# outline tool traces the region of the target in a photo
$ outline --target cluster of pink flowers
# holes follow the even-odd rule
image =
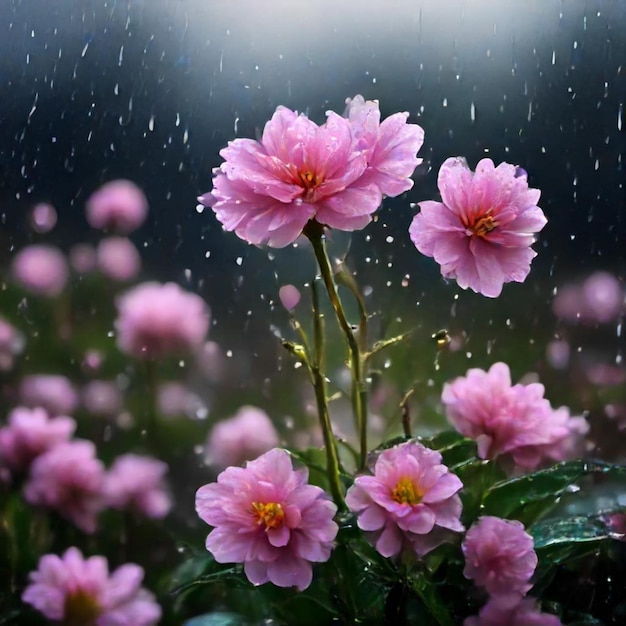
[[[217,467],[222,468],[232,465],[239,465],[246,461],[251,460],[263,453],[279,445],[279,437],[277,431],[267,413],[257,407],[245,405],[241,407],[234,416],[219,422],[214,426],[208,438],[206,449],[206,458],[208,463]]]
[[[500,456],[508,456],[520,468],[533,470],[546,460],[560,461],[572,458],[590,426],[583,417],[571,417],[568,409],[564,407],[554,410],[544,395],[544,386],[538,383],[512,385],[509,368],[505,363],[495,363],[487,372],[478,368],[470,369],[465,376],[444,385],[442,397],[448,419],[459,433],[476,440],[480,458],[493,459]]]
[[[618,318],[624,310],[626,295],[622,281],[612,274],[604,271],[597,271],[588,276],[581,284],[573,283],[567,284],[559,289],[554,299],[552,306],[555,315],[571,323],[580,322],[586,324],[608,323]]]
[[[338,528],[333,518],[338,508],[319,487],[307,484],[308,471],[305,467],[294,471],[289,452],[276,448],[247,463],[245,468],[229,467],[218,476],[216,483],[207,484],[199,489],[196,496],[196,510],[201,519],[214,528],[207,537],[206,546],[218,563],[243,563],[246,576],[255,586],[269,581],[280,587],[296,587],[302,591],[310,585],[312,578],[312,562],[323,562],[328,560]]]
[[[414,218],[410,228],[410,236],[420,252],[435,259],[441,266],[442,276],[456,280],[459,286],[490,297],[498,297],[505,282],[523,282],[529,273],[531,260],[537,255],[531,248],[535,235],[544,227],[547,221],[541,209],[537,205],[541,191],[528,187],[526,176],[520,174],[514,165],[502,163],[496,167],[490,159],[482,159],[472,173],[463,157],[448,158],[439,169],[438,184],[443,202],[425,201],[420,203],[420,211]]]
[[[185,291],[175,283],[146,282],[132,288],[117,300],[118,316],[115,322],[117,337],[117,344],[120,350],[138,359],[147,359],[160,358],[174,354],[196,352],[202,347],[209,327],[209,310],[201,296]]]
[[[449,471],[438,452],[429,449],[418,443],[408,442],[381,452],[376,461],[373,476],[358,476],[348,491],[345,502],[358,516],[358,527],[369,533],[378,552],[387,557],[397,556],[404,549],[413,551],[421,556],[450,538],[450,531],[461,532],[465,529],[460,520],[462,505],[458,493],[462,487],[460,479]]]
[[[490,516],[482,516],[467,532],[462,545],[465,561],[464,575],[488,593],[489,599],[478,616],[469,618],[464,622],[464,626],[502,626],[506,625],[527,626],[557,626],[561,623],[556,616],[539,612],[533,600],[525,597],[532,586],[531,580],[538,562],[532,537],[525,531],[523,524],[515,520],[508,520]]]
[[[97,458],[95,445],[89,441],[72,438],[76,425],[74,419],[64,416],[50,417],[43,408],[16,407],[9,413],[7,426],[0,428],[0,466],[12,476],[25,476],[24,497],[31,504],[52,509],[88,534],[96,531],[98,514],[107,507],[133,510],[147,517],[156,518],[164,517],[171,509],[171,499],[163,481],[168,465],[150,457],[128,454],[117,458],[108,472],[102,462]]]
[[[0,464],[7,466],[10,471],[16,473],[22,473],[28,469],[35,458],[63,442],[69,441],[75,431],[76,423],[72,418],[64,416],[50,418],[45,410],[41,408],[30,409],[23,407],[16,407],[8,414],[8,424],[0,429]]]
[[[109,574],[107,559],[101,556],[93,556],[85,559],[78,548],[71,547],[60,557],[51,553],[42,557],[36,570],[30,574],[30,583],[22,593],[22,600],[40,611],[47,619],[66,624],[80,624],[84,626],[154,626],[160,621],[161,610],[152,593],[141,586],[145,572],[140,566],[130,563],[121,566]]]
[[[370,222],[384,195],[395,196],[411,188],[414,183],[409,179],[421,159],[415,157],[423,142],[423,130],[415,124],[407,124],[408,113],[397,113],[381,122],[378,103],[357,96],[347,103],[346,118],[329,111],[326,123],[319,126],[305,116],[280,105],[265,127],[261,140],[236,139],[219,153],[226,161],[214,170],[213,190],[199,198],[199,202],[211,207],[226,230],[233,231],[242,239],[253,244],[267,243],[275,247],[283,247],[296,240],[311,219],[331,228],[350,231],[362,228]]]

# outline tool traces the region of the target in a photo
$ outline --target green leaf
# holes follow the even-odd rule
[[[241,616],[233,613],[221,612],[216,612],[199,616],[185,622],[183,626],[246,626],[250,623]]]
[[[598,517],[580,516],[547,521],[536,524],[529,529],[530,534],[534,537],[535,549],[540,549],[563,544],[594,542],[612,538],[612,533],[605,523]]]
[[[623,480],[626,475],[626,467],[595,461],[576,460],[557,464],[549,468],[498,482],[488,489],[483,500],[482,514],[518,519],[528,525],[552,508],[561,495],[571,490],[582,477],[594,474],[603,474],[608,476],[619,477]]]

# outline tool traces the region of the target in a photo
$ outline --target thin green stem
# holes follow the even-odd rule
[[[303,232],[311,242],[326,289],[340,327],[346,338],[349,356],[349,365],[351,370],[352,380],[351,401],[360,442],[360,468],[364,469],[367,457],[367,390],[363,375],[363,361],[359,344],[351,326],[348,321],[338,291],[329,257],[326,250],[324,233],[322,225],[313,220],[308,223]]]
[[[313,339],[314,349],[313,362],[309,363],[309,368],[315,393],[319,419],[323,435],[327,461],[327,470],[332,496],[340,511],[346,507],[339,475],[339,460],[336,441],[332,429],[328,408],[326,385],[326,380],[324,375],[325,353],[323,325],[323,316],[319,307],[319,300],[315,281],[312,282],[313,318]]]

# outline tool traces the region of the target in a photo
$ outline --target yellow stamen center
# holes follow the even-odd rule
[[[312,189],[318,186],[319,182],[316,175],[314,171],[308,170],[303,171],[299,170],[297,175],[300,183],[305,189]]]
[[[259,525],[264,525],[266,530],[279,527],[282,523],[285,514],[281,505],[282,504],[271,502],[267,503],[257,502],[253,502],[252,505],[253,513],[257,518],[256,523]]]
[[[406,477],[400,479],[391,493],[392,499],[401,504],[406,504],[413,505],[418,504],[421,500],[422,494],[419,488],[414,484],[410,478]]]
[[[481,216],[476,219],[469,220],[466,227],[473,232],[473,234],[480,237],[484,237],[498,226],[498,222],[493,217],[489,211],[488,213]]]
[[[102,609],[97,599],[93,594],[81,589],[78,589],[66,597],[64,605],[64,619],[63,624],[67,626],[95,626],[97,618],[101,615]]]

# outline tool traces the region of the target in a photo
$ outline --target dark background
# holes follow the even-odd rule
[[[211,304],[217,324],[232,329],[232,341],[246,329],[268,335],[265,314],[276,294],[275,271],[279,282],[308,280],[313,272],[311,260],[291,251],[278,251],[275,264],[267,263],[267,254],[223,232],[210,211],[196,212],[196,195],[211,189],[211,169],[220,163],[219,150],[234,137],[255,137],[279,103],[304,112],[321,124],[326,110],[343,111],[345,99],[358,93],[379,101],[384,117],[402,109],[425,129],[424,164],[416,170],[414,189],[398,199],[385,201],[377,223],[352,237],[351,265],[375,287],[370,306],[413,314],[417,304],[421,315],[471,331],[476,326],[549,333],[552,292],[565,281],[599,268],[624,276],[624,104],[626,92],[626,3],[606,0],[460,1],[331,1],[141,0],[76,1],[4,0],[0,25],[0,207],[1,214],[0,259],[4,265],[12,251],[35,237],[27,227],[26,211],[35,201],[52,201],[59,213],[59,224],[50,237],[63,247],[92,236],[83,216],[84,199],[102,182],[117,177],[131,178],[145,190],[152,208],[148,222],[133,238],[144,254],[147,270],[163,279],[176,279],[201,292]],[[503,297],[494,302],[442,282],[436,263],[417,254],[406,233],[414,210],[411,203],[436,197],[436,174],[445,157],[465,155],[472,167],[484,156],[521,165],[529,172],[529,184],[542,190],[541,206],[550,220],[535,247],[539,254],[525,285],[506,285]],[[340,254],[351,238],[338,236]],[[484,344],[481,354],[500,357]]]

